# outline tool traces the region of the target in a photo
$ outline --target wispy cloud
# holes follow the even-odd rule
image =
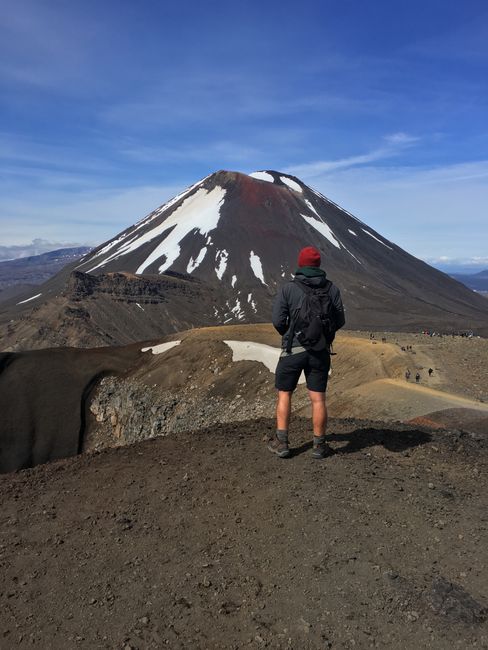
[[[418,142],[420,138],[402,132],[398,132],[384,137],[385,144],[367,153],[330,161],[316,161],[309,163],[293,165],[285,169],[286,172],[305,178],[313,178],[325,173],[341,169],[345,169],[383,160],[398,155],[406,148]]]
[[[398,132],[391,134],[384,137],[384,140],[388,143],[394,146],[398,145],[403,146],[409,146],[419,142],[420,138],[404,132]]]

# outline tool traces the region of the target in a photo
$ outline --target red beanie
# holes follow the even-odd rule
[[[310,267],[320,267],[321,259],[320,253],[315,247],[309,246],[302,249],[299,254],[298,259],[298,266],[301,267],[309,266]]]

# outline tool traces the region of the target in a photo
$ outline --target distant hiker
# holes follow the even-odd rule
[[[406,382],[407,380],[408,382],[411,376],[411,372],[408,368],[405,373]]]
[[[325,441],[327,414],[325,396],[330,365],[330,347],[335,336],[335,332],[345,324],[344,311],[339,289],[327,279],[325,271],[320,268],[320,252],[310,245],[300,251],[298,259],[298,268],[293,279],[281,287],[274,302],[272,317],[273,325],[282,336],[282,352],[276,369],[275,386],[278,391],[276,412],[277,416],[277,433],[268,445],[269,450],[282,458],[289,456],[288,433],[290,419],[292,394],[296,387],[302,371],[304,371],[312,407],[313,435],[313,457],[319,459],[324,458],[330,450]]]
[[[419,383],[420,379],[420,377],[421,377],[419,372],[417,372],[415,377],[416,381],[416,383]]]
[[[432,368],[429,368],[428,372],[429,376],[430,377],[431,377],[434,371]]]

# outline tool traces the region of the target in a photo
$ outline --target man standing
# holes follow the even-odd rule
[[[277,418],[276,436],[268,443],[269,450],[282,458],[289,456],[288,434],[292,396],[302,371],[304,371],[308,390],[312,406],[313,436],[313,457],[319,459],[324,458],[330,451],[325,441],[327,414],[325,396],[330,365],[330,346],[337,330],[345,324],[344,311],[339,289],[327,279],[325,271],[320,268],[321,259],[319,251],[310,245],[299,252],[298,267],[294,279],[283,286],[278,293],[273,306],[272,322],[275,328],[282,336],[282,351],[276,370],[275,383],[278,393],[276,412]],[[304,302],[310,295],[320,295],[321,305],[328,305],[328,318],[324,318],[324,345],[318,344],[312,349],[299,341],[300,333],[295,327]]]

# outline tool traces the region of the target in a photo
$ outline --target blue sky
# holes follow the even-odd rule
[[[483,1],[305,1],[270,0],[263,2],[122,0],[0,0],[0,245],[25,244],[38,237],[52,243],[98,243],[108,239],[197,179],[221,168],[250,172],[261,168],[292,172],[405,249],[424,259],[473,260],[488,267],[488,5]]]

